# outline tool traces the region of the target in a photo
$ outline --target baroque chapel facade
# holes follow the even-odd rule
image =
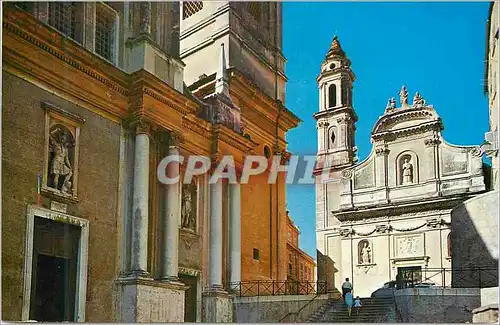
[[[189,184],[164,185],[158,181],[157,168],[162,158],[171,154],[207,156],[215,166],[225,154],[234,157],[236,172],[240,175],[246,155],[281,155],[287,160],[285,133],[298,124],[300,120],[284,106],[284,59],[281,52],[281,3],[247,3],[225,2],[20,2],[3,4],[2,186],[2,319],[16,321],[141,322],[232,321],[231,287],[242,280],[286,280],[286,238],[285,179],[281,174],[275,184],[267,184],[267,175],[251,178],[249,184],[208,183],[208,175],[199,175]],[[183,176],[187,166],[170,165],[168,172]],[[269,30],[259,32],[260,23],[268,24]]]
[[[396,280],[398,275],[404,277],[413,276],[416,282],[426,276],[426,270],[450,268],[452,259],[450,246],[451,210],[465,200],[485,190],[480,148],[473,146],[458,146],[447,143],[442,136],[443,124],[435,108],[427,103],[417,91],[413,97],[413,102],[409,103],[409,94],[404,85],[399,94],[399,106],[394,98],[390,98],[383,114],[379,117],[371,132],[372,149],[368,157],[361,162],[357,162],[354,136],[355,124],[358,118],[352,105],[352,86],[355,77],[349,61],[336,36],[323,62],[318,80],[320,96],[320,109],[314,116],[317,121],[318,137],[317,166],[315,170],[316,184],[316,228],[318,259],[318,279],[333,283],[340,290],[344,278],[350,278],[353,284],[355,296],[368,297],[387,282]],[[432,280],[438,284],[451,283],[451,271],[448,276],[443,276]]]

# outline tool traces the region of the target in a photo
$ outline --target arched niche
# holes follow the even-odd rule
[[[396,173],[397,185],[404,185],[419,184],[419,167],[418,156],[412,151],[407,150],[403,152],[398,155],[395,162],[396,168]]]
[[[57,123],[52,125],[49,130],[48,166],[47,175],[47,186],[57,190],[66,194],[73,194],[73,181],[72,177],[74,173],[75,157],[75,136],[69,128],[62,124]]]
[[[369,240],[365,239],[364,239],[358,242],[358,264],[374,264],[373,253],[373,248],[372,244]]]

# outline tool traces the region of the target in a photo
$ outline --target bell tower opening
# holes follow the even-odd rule
[[[328,98],[329,108],[332,108],[336,106],[337,105],[336,100],[337,93],[336,90],[336,86],[337,85],[333,84],[329,86],[328,94]]]

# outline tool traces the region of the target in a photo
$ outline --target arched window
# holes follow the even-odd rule
[[[336,86],[337,85],[333,84],[329,86],[328,91],[328,95],[329,93],[328,99],[329,107],[334,107],[337,105],[336,100]]]

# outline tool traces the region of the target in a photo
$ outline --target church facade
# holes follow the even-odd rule
[[[314,116],[317,121],[318,141],[316,176],[316,228],[318,259],[318,280],[332,281],[339,290],[345,278],[351,278],[355,295],[366,297],[389,281],[395,281],[398,275],[407,278],[412,276],[416,282],[430,276],[428,270],[450,268],[452,259],[450,246],[451,210],[465,200],[485,190],[480,148],[473,146],[458,146],[447,143],[440,134],[444,127],[436,109],[417,92],[410,103],[408,90],[403,86],[399,94],[399,104],[394,97],[390,98],[383,113],[376,122],[371,133],[372,150],[365,160],[357,162],[354,137],[355,125],[358,117],[352,105],[352,86],[355,77],[348,58],[335,37],[322,65],[318,81],[320,92],[320,109]],[[438,285],[451,282],[451,272],[431,279]]]
[[[162,184],[158,178],[158,167],[163,157],[171,155],[207,157],[216,166],[226,154],[233,157],[235,170],[240,175],[246,155],[287,155],[285,133],[299,123],[299,119],[284,106],[284,59],[281,53],[281,3],[255,5],[227,2],[20,2],[3,4],[2,188],[2,319],[10,321],[133,322],[232,321],[231,284],[243,280],[286,279],[287,246],[284,175],[280,175],[276,184],[268,184],[267,175],[251,178],[249,184],[229,184],[224,179],[209,185],[208,174],[194,176],[190,184]],[[263,42],[254,35],[260,20],[275,24]],[[169,164],[166,172],[184,177],[188,166]],[[211,16],[221,28],[215,35],[205,22]],[[202,63],[193,61],[190,56],[203,50]],[[273,53],[264,59],[251,52]],[[245,27],[247,18],[253,22],[255,28]]]

